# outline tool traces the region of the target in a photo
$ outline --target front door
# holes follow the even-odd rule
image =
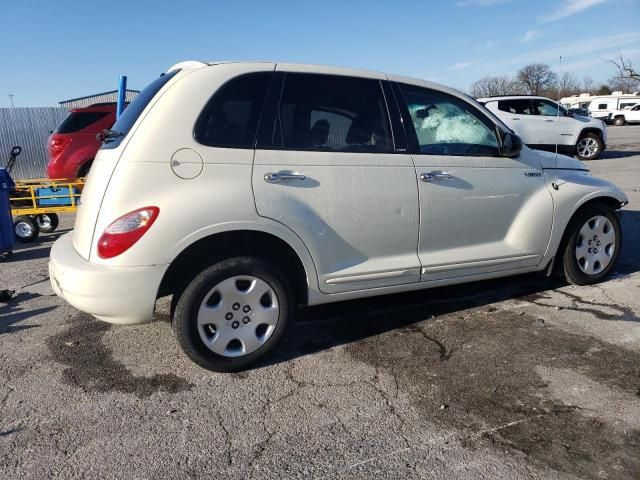
[[[419,282],[420,266],[417,254],[419,219],[418,194],[414,167],[410,155],[396,151],[382,86],[383,79],[369,79],[286,71],[280,100],[274,110],[273,134],[267,145],[258,145],[254,160],[253,185],[258,213],[284,224],[296,233],[308,247],[316,265],[321,291],[331,293]]]
[[[495,124],[477,108],[461,98],[416,86],[399,84],[399,95],[404,101],[403,108],[418,179],[420,200],[420,238],[418,251],[422,267],[422,280],[427,281],[530,267],[539,264],[549,241],[553,211],[551,195],[546,185],[539,160],[532,151],[526,150],[517,158],[501,158]]]

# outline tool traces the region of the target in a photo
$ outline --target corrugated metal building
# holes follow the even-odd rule
[[[60,107],[26,108],[0,108],[0,166],[5,166],[12,146],[22,146],[22,152],[15,164],[11,175],[16,179],[42,178],[46,176],[46,166],[48,161],[47,148],[47,140],[50,133],[69,115],[69,109],[88,106],[96,103],[117,102],[117,90],[66,100],[59,102]],[[125,98],[127,102],[132,101],[139,92],[135,90],[127,90]]]
[[[0,108],[0,165],[5,166],[12,146],[22,146],[22,152],[15,164],[11,174],[13,178],[18,179],[40,178],[45,176],[46,167],[48,160],[46,147],[48,135],[67,117],[69,112],[66,108],[56,107],[44,107],[42,108]]]
[[[90,105],[98,103],[115,102],[117,101],[117,90],[105,92],[92,95],[61,101],[58,103],[63,107],[70,109],[75,108],[86,107]],[[125,98],[125,102],[131,102],[140,91],[127,89],[126,91]]]

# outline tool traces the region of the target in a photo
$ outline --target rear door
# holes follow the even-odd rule
[[[257,210],[259,214],[285,224],[299,236],[308,247],[316,265],[321,291],[331,293],[419,282],[420,271],[417,253],[419,220],[417,184],[412,160],[393,133],[392,124],[401,124],[397,111],[395,120],[389,116],[387,101],[395,101],[384,94],[385,78],[363,78],[287,71],[279,74],[282,78],[282,89],[271,93],[263,117],[254,161],[253,184]]]
[[[535,145],[539,143],[540,134],[539,130],[539,126],[533,118],[533,114],[530,99],[508,99],[508,100],[498,100],[498,114],[515,133],[520,136],[523,142],[528,145]]]
[[[550,193],[547,189],[539,160],[529,149],[517,158],[501,157],[495,124],[478,109],[460,98],[438,91],[411,85],[398,84],[396,88],[403,101],[402,107],[410,150],[413,155],[419,187],[420,205],[420,237],[418,251],[422,266],[422,281],[429,281],[536,266],[540,262],[548,244],[552,222],[553,207]]]

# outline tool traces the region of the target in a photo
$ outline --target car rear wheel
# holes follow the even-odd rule
[[[593,133],[589,133],[580,138],[576,145],[576,156],[581,160],[592,160],[597,158],[603,149],[603,143],[599,135]]]
[[[585,285],[597,283],[610,273],[614,266],[619,254],[621,242],[621,226],[615,211],[606,204],[597,203],[586,207],[577,213],[571,221],[567,229],[568,238],[565,244],[562,260],[564,274],[568,282],[577,285]]]
[[[40,214],[35,216],[35,220],[39,228],[40,232],[46,233],[50,233],[55,231],[59,224],[59,219],[57,214],[53,213],[47,214]]]
[[[93,162],[93,160],[90,160],[86,162],[79,168],[77,175],[79,179],[87,176],[89,172]]]
[[[212,371],[227,372],[243,370],[265,356],[280,340],[293,310],[293,296],[287,280],[279,271],[260,259],[249,257],[238,257],[219,262],[201,272],[189,283],[177,302],[172,321],[175,334],[182,349],[197,364]]]
[[[39,237],[40,230],[35,220],[28,216],[18,216],[13,219],[14,232],[16,240],[22,243],[29,243],[34,241]]]
[[[618,116],[613,120],[613,124],[616,126],[623,126],[625,123],[625,118],[621,116]]]

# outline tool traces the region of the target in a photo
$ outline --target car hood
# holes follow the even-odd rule
[[[588,167],[582,162],[574,158],[569,156],[542,151],[536,151],[543,169],[553,169],[576,170],[589,171]]]

